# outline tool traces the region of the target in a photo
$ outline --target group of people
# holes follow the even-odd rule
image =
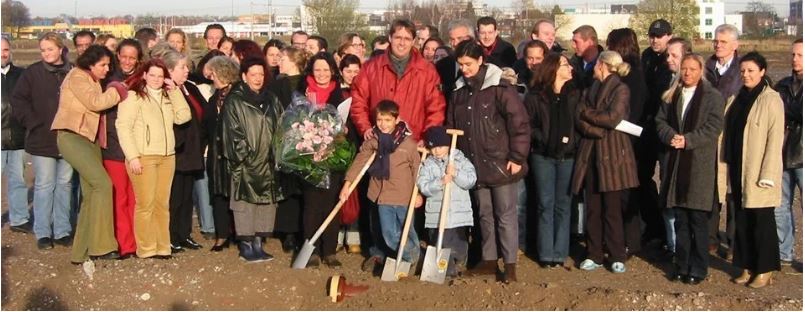
[[[792,75],[775,84],[767,77],[768,61],[756,51],[740,56],[738,30],[729,24],[717,27],[713,42],[714,54],[706,59],[692,52],[690,40],[673,36],[671,24],[660,18],[648,28],[650,46],[640,53],[636,31],[626,28],[612,30],[601,47],[595,28],[585,25],[572,31],[572,54],[556,42],[553,22],[541,19],[532,27],[531,38],[516,47],[500,37],[494,17],[482,17],[474,24],[463,19],[449,23],[447,47],[435,27],[395,19],[387,35],[374,38],[368,54],[366,40],[356,33],[345,33],[334,50],[323,37],[295,31],[289,44],[274,38],[261,47],[252,40],[230,38],[221,24],[210,24],[204,32],[205,51],[192,55],[187,35],[179,29],[169,30],[162,41],[154,29],[142,28],[129,40],[82,30],[72,37],[78,59],[71,63],[65,41],[55,33],[44,34],[39,41],[41,60],[24,69],[12,65],[9,39],[2,39],[2,165],[7,180],[11,231],[34,233],[40,250],[72,245],[71,263],[93,259],[168,258],[187,249],[203,248],[191,237],[193,209],[197,208],[201,232],[219,252],[236,241],[240,258],[249,263],[272,260],[263,247],[266,238],[280,237],[284,252],[298,251],[301,241],[312,236],[339,201],[363,211],[358,221],[342,225],[338,217],[325,229],[307,266],[340,267],[338,248],[366,255],[363,270],[378,272],[387,256],[394,256],[401,240],[408,239],[403,257],[415,273],[421,254],[420,236],[435,245],[441,210],[448,209],[443,247],[452,249],[448,277],[500,274],[505,283],[517,281],[516,266],[525,231],[537,232],[536,256],[543,269],[567,264],[574,223],[584,225],[586,255],[579,268],[592,271],[605,265],[614,273],[625,273],[627,260],[650,242],[659,240],[676,267],[670,279],[696,285],[707,277],[709,256],[725,241],[729,260],[744,271],[733,282],[758,288],[770,284],[772,272],[794,260],[793,192],[802,182],[802,40],[792,43]],[[351,101],[348,118],[342,121],[349,141],[360,150],[347,172],[329,172],[331,184],[326,189],[279,169],[272,143],[282,131],[282,114],[300,95],[319,108]],[[26,152],[32,157],[34,176],[33,223],[30,217],[23,171]],[[425,218],[404,239],[401,235],[412,199]],[[524,198],[534,198],[537,224],[525,223]],[[721,207],[727,208],[727,237],[718,237]],[[481,260],[468,270],[467,261],[476,247]],[[463,131],[452,150],[449,128]],[[653,179],[659,161],[661,182],[658,188]],[[428,147],[429,156],[421,159],[418,147]],[[368,166],[366,181],[359,180],[361,168]],[[441,205],[449,184],[449,207]],[[69,205],[78,192],[81,208]],[[635,125],[643,132],[623,130]]]

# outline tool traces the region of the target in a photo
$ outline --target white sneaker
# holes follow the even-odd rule
[[[625,264],[621,262],[616,262],[612,264],[611,268],[614,273],[623,273],[626,271]]]
[[[588,271],[591,271],[596,269],[602,266],[601,264],[598,264],[594,262],[594,261],[590,259],[585,259],[580,265],[580,269]]]

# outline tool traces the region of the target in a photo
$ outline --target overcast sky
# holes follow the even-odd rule
[[[158,0],[114,1],[107,0],[20,0],[29,7],[32,17],[39,16],[57,16],[62,13],[72,15],[77,11],[79,16],[109,16],[130,14],[135,15],[151,13],[161,15],[203,15],[207,14],[216,15],[232,15],[233,10],[235,15],[248,14],[252,12],[263,12],[267,11],[268,0],[193,0],[170,1]],[[590,0],[536,0],[537,5],[552,6],[558,3],[564,7],[591,5],[597,6],[617,3],[622,4],[637,3],[637,0],[626,0],[622,1],[610,0],[600,1]],[[302,0],[271,0],[273,6],[279,14],[292,14],[297,7],[301,4]],[[388,0],[360,0],[360,11],[382,10],[388,6]],[[731,13],[744,9],[750,0],[725,0],[727,13]],[[789,10],[789,0],[762,1],[771,3],[775,8],[780,16],[787,17]],[[512,7],[512,0],[482,0],[490,6],[504,8]]]

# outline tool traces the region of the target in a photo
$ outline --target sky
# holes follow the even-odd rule
[[[241,15],[253,12],[266,12],[269,0],[186,0],[175,1],[153,0],[122,1],[106,0],[19,0],[29,7],[32,17],[40,16],[47,17],[57,16],[61,14],[75,15],[76,10],[79,16],[93,16],[138,15],[151,13],[157,15],[232,15]],[[537,6],[552,6],[557,3],[565,7],[573,6],[617,4],[637,3],[637,0],[606,0],[602,1],[588,0],[536,0]],[[292,14],[297,7],[301,4],[302,0],[270,0],[277,14]],[[388,0],[360,0],[360,11],[382,10],[388,7]],[[747,3],[753,0],[723,0],[726,4],[727,13],[736,12],[745,8]],[[772,0],[767,2],[774,6],[779,16],[788,17],[789,0]],[[481,0],[490,6],[504,8],[512,7],[513,0]]]

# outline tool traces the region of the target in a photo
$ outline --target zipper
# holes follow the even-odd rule
[[[163,155],[163,156],[167,156],[168,155],[167,146],[167,128],[165,125],[165,117],[164,112],[162,107],[163,103],[164,95],[160,94],[160,101],[158,105],[160,113],[162,120],[161,124],[162,124],[163,129],[164,147],[165,151]]]

